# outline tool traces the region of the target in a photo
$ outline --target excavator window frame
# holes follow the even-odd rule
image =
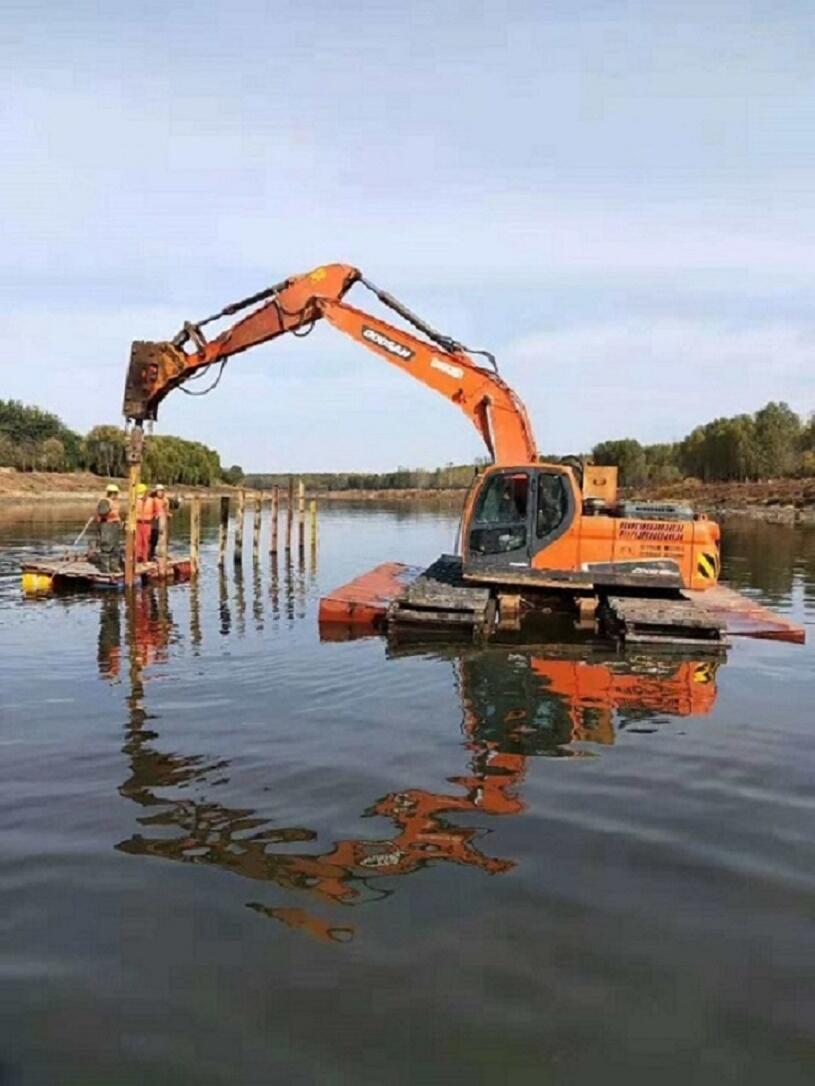
[[[551,545],[567,532],[573,523],[576,510],[576,505],[573,488],[570,484],[570,475],[565,472],[556,470],[552,465],[541,465],[535,467],[535,488],[534,531],[531,538],[534,540],[535,548],[530,557],[531,561],[539,551]],[[540,481],[542,476],[548,476],[559,479],[561,486],[561,493],[565,501],[561,513],[561,518],[557,525],[541,536],[539,529],[539,521],[541,490]]]
[[[469,505],[471,510],[463,553],[468,564],[493,564],[505,562],[510,565],[532,565],[537,554],[551,545],[569,531],[573,524],[578,511],[578,503],[570,470],[550,464],[534,464],[513,466],[502,465],[489,468],[479,479],[479,485]],[[478,519],[488,488],[497,485],[494,480],[523,474],[528,480],[526,497],[525,536],[523,545],[507,550],[495,550],[491,551],[475,550],[472,545],[472,533],[487,526]],[[538,514],[541,489],[540,476],[554,476],[561,480],[562,491],[565,507],[560,521],[555,527],[542,536],[538,532]],[[496,522],[493,528],[511,527],[522,522]]]
[[[535,467],[530,465],[516,468],[501,468],[491,470],[483,476],[481,484],[473,500],[472,513],[468,527],[467,549],[469,554],[485,560],[510,559],[522,552],[528,553],[530,532],[532,528],[530,517],[530,508],[534,503],[535,489],[533,475]],[[515,517],[495,517],[485,521],[480,515],[493,490],[506,485],[507,477],[514,477],[518,479],[522,476],[526,481],[524,500],[525,506],[523,513]],[[473,534],[478,531],[490,531],[495,532],[516,530],[523,525],[523,543],[510,548],[489,550],[474,549],[472,543]],[[517,497],[513,497],[513,501],[517,501]]]

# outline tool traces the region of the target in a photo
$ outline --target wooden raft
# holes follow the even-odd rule
[[[388,611],[389,626],[413,626],[459,628],[483,627],[490,624],[494,615],[494,603],[489,589],[473,587],[463,580],[461,558],[444,554],[408,585],[392,603]]]
[[[21,569],[23,576],[30,575],[50,579],[50,588],[84,587],[116,590],[124,588],[124,573],[104,573],[84,557],[61,559],[42,559],[23,563]],[[189,557],[169,559],[166,577],[162,577],[158,561],[140,563],[136,568],[137,580],[141,583],[150,583],[163,580],[188,580],[191,572],[191,561]]]

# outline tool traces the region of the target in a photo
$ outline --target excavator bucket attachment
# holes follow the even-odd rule
[[[131,347],[131,356],[126,380],[123,410],[126,417],[136,421],[155,420],[159,403],[171,388],[176,387],[187,368],[185,354],[169,342],[134,341]]]

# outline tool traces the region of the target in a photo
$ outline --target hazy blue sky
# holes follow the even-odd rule
[[[331,261],[354,263],[446,332],[497,354],[503,373],[527,403],[542,450],[577,451],[608,435],[670,440],[712,415],[755,409],[770,398],[785,399],[803,413],[815,408],[815,8],[809,3],[691,0],[529,2],[302,3],[6,1],[0,25],[3,165],[0,174],[0,395],[45,405],[78,429],[119,418],[123,377],[132,338],[168,338],[182,323],[295,272]],[[217,392],[201,400],[173,394],[162,407],[159,429],[206,441],[248,469],[382,468],[459,461],[482,451],[459,412],[327,327],[303,341],[281,340],[232,361]]]

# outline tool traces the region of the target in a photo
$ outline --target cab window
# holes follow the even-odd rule
[[[564,476],[557,474],[540,473],[538,479],[538,493],[536,515],[536,535],[538,539],[547,537],[557,530],[562,524],[567,515],[569,504],[569,496]]]
[[[492,554],[513,551],[526,547],[530,481],[528,473],[522,472],[491,475],[477,501],[470,537],[470,548],[473,553]]]

